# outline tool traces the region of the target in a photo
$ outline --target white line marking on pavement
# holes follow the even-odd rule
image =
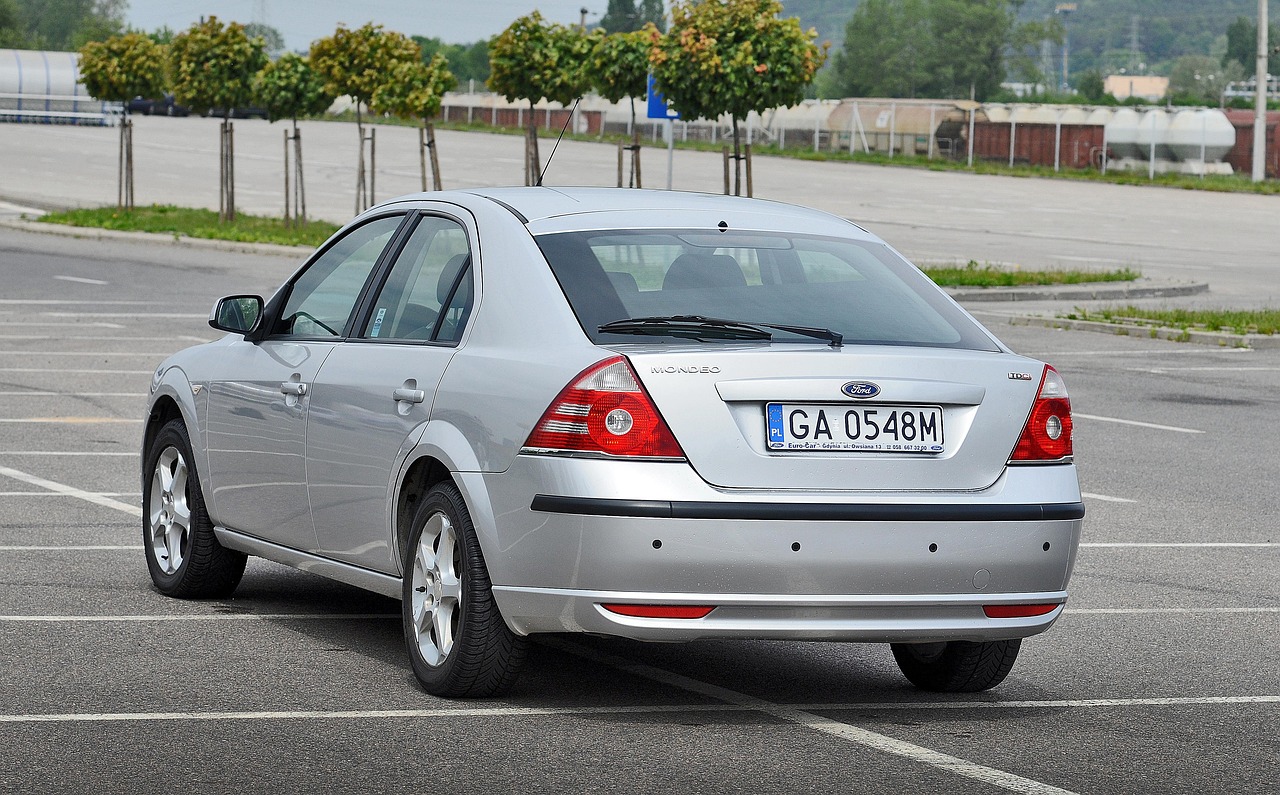
[[[60,275],[54,275],[53,279],[62,281],[102,286],[110,283],[102,280],[88,278]]]
[[[136,457],[139,453],[133,452],[107,451],[86,451],[82,452],[74,451],[0,451],[0,456],[67,456],[78,457],[82,456],[131,457]]]
[[[1100,548],[1263,548],[1280,546],[1277,542],[1089,542],[1080,544],[1079,547]]]
[[[109,374],[132,375],[151,375],[154,371],[148,370],[123,370],[101,369],[76,369],[54,368],[0,368],[0,372],[21,373],[47,373],[70,374]]]
[[[49,327],[66,328],[66,323],[62,323],[31,321],[0,321],[0,326],[20,326],[24,328],[39,327]],[[103,322],[79,323],[76,327],[97,327],[117,329],[122,329],[126,327],[121,324]]]
[[[240,621],[297,620],[347,620],[400,619],[400,614],[260,614],[237,613],[233,614],[136,615],[100,616],[52,615],[0,615],[0,623],[133,623],[199,621]]]
[[[135,357],[162,358],[172,354],[160,352],[126,352],[84,351],[0,351],[0,356],[71,356],[86,357],[91,356],[114,357]]]
[[[1081,492],[1082,496],[1086,498],[1109,502],[1124,503],[1135,503],[1138,501],[1130,499],[1110,496],[1087,492]]]
[[[58,492],[46,491],[35,492],[33,491],[6,491],[0,493],[0,497],[52,497],[67,496]],[[141,493],[124,493],[92,492],[98,496],[109,497],[131,497],[141,499]]]
[[[90,545],[68,546],[46,546],[33,545],[29,546],[0,546],[0,552],[63,551],[138,551],[143,548],[138,545],[123,546],[119,545]]]
[[[1204,608],[1085,608],[1064,610],[1063,615],[1151,615],[1160,614],[1179,615],[1202,614],[1275,614],[1280,613],[1280,607],[1206,607]]]
[[[1205,431],[1174,426],[1163,425],[1137,421],[1072,412],[1072,417],[1076,418],[1122,424],[1161,430],[1191,434],[1201,434]]]
[[[1170,349],[1158,348],[1156,349],[1120,350],[1064,351],[1048,352],[1037,352],[1025,354],[1040,359],[1068,356],[1106,356],[1110,355],[1121,356],[1156,355],[1176,355],[1249,354],[1255,353],[1254,349],[1242,348],[1176,348]]]
[[[60,396],[79,397],[143,397],[144,393],[139,391],[131,392],[81,392],[77,391],[73,393],[62,391],[11,390],[0,391],[0,396],[56,397]]]
[[[633,663],[620,657],[595,651],[571,642],[548,640],[544,644],[584,658],[605,664],[631,674],[746,708],[866,747],[940,769],[961,776],[1017,793],[1035,793],[1039,795],[1062,795],[1071,791],[994,768],[981,765],[927,748],[852,725],[816,715],[797,707],[771,702],[651,666]]]
[[[0,423],[18,424],[135,424],[144,422],[141,418],[80,417],[44,417],[40,418],[0,418]]]
[[[0,340],[41,340],[46,341],[55,340],[106,341],[148,342],[170,342],[174,340],[180,340],[204,343],[214,341],[208,338],[189,335],[177,335],[170,337],[137,337],[115,336],[82,336],[72,335],[68,336],[0,334]]]
[[[4,476],[52,491],[81,499],[94,504],[128,513],[138,518],[142,517],[142,510],[140,505],[132,505],[53,481],[47,480],[31,474],[7,467],[0,466],[0,476]]]
[[[90,306],[115,305],[136,305],[145,306],[154,305],[153,301],[137,300],[112,300],[108,299],[98,300],[73,300],[51,299],[0,299],[0,305],[42,305],[65,306],[83,305]]]
[[[755,706],[723,704],[651,705],[559,707],[508,707],[504,706],[398,710],[256,711],[15,714],[0,715],[0,723],[136,722],[158,721],[335,719],[354,720],[409,718],[492,717],[529,717],[628,714],[666,714],[692,712],[746,712],[755,710]],[[808,711],[837,711],[860,710],[895,711],[989,709],[1054,709],[1175,706],[1224,706],[1280,703],[1280,695],[1233,697],[1187,697],[1022,701],[971,701],[799,704],[793,708]]]
[[[1135,372],[1146,372],[1156,374],[1178,373],[1195,371],[1200,372],[1253,372],[1257,371],[1266,372],[1280,371],[1280,367],[1255,367],[1245,366],[1227,367],[1206,367],[1128,368]]]
[[[207,319],[207,313],[111,313],[51,312],[42,312],[41,315],[48,317],[75,318],[83,317],[88,318],[121,318],[138,319],[151,318],[174,319]]]

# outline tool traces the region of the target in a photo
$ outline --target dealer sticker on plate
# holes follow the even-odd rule
[[[879,404],[872,406],[851,406],[847,404],[792,404],[770,403],[766,407],[768,446],[771,450],[794,451],[850,451],[875,452],[940,453],[944,451],[943,414],[941,407]]]

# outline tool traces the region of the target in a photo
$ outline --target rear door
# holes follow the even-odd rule
[[[391,527],[395,476],[411,447],[414,431],[429,420],[437,386],[461,339],[473,306],[472,231],[461,217],[426,212],[415,219],[414,226],[381,284],[377,286],[350,339],[329,355],[315,380],[307,425],[307,453],[308,491],[321,554],[359,566],[391,573],[398,571]]]

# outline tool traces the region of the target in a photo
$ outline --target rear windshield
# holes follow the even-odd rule
[[[703,230],[596,230],[541,235],[536,239],[587,335],[599,345],[641,341],[634,335],[599,332],[600,325],[621,320],[650,317],[701,316],[744,323],[767,323],[830,329],[842,335],[846,344],[878,344],[998,350],[987,335],[922,274],[883,244],[837,238],[774,233],[722,233]],[[771,329],[774,341],[798,342],[812,339]],[[645,343],[680,342],[678,338],[646,336]]]

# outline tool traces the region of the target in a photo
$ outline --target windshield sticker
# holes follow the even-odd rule
[[[384,320],[387,310],[386,308],[380,308],[377,314],[373,325],[370,336],[374,338],[379,336],[381,326]]]

